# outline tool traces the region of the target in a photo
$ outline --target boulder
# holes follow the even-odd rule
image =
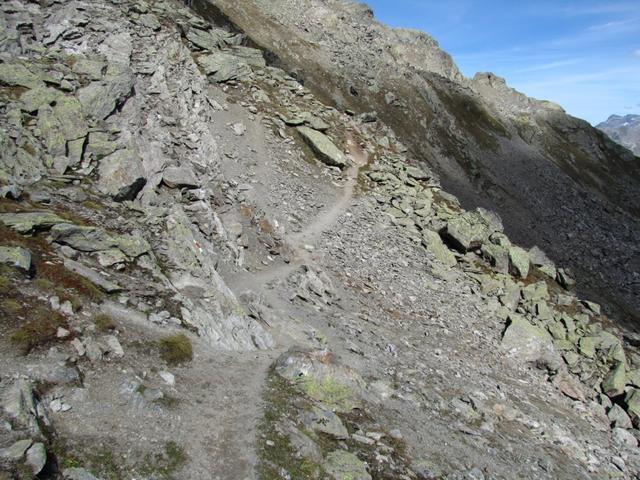
[[[10,247],[0,246],[0,263],[12,266],[28,273],[31,269],[31,253],[27,250],[20,247]]]
[[[64,264],[65,268],[76,273],[85,278],[107,293],[115,293],[123,291],[123,288],[107,279],[97,272],[75,261],[69,259],[65,259]]]
[[[11,86],[19,86],[29,88],[36,88],[43,85],[39,76],[30,71],[23,63],[17,63],[7,62],[0,64],[0,83]]]
[[[46,449],[43,443],[38,442],[32,445],[29,449],[26,454],[27,456],[26,463],[31,469],[34,475],[38,475],[43,469],[47,461],[47,456]]]
[[[32,440],[28,439],[20,440],[14,443],[8,447],[0,449],[0,459],[10,460],[11,461],[17,461],[21,459],[32,444]]]
[[[456,265],[457,261],[455,256],[443,242],[441,238],[437,233],[427,229],[422,231],[422,243],[426,249],[433,253],[437,260],[448,267],[452,267]]]
[[[341,168],[345,167],[347,165],[347,161],[344,155],[327,136],[320,132],[307,127],[297,127],[297,130],[303,139],[315,153],[320,161],[330,166],[335,166]]]
[[[337,450],[328,454],[323,466],[323,468],[331,480],[371,480],[371,476],[367,471],[366,464],[358,458],[355,454],[342,450]]]
[[[134,200],[138,194],[146,184],[146,176],[141,159],[136,149],[127,149],[118,150],[100,160],[99,167],[99,173],[100,177],[97,184],[98,190],[104,194],[112,196],[115,201]]]
[[[516,246],[512,246],[508,251],[509,261],[509,269],[511,274],[515,276],[523,279],[527,277],[529,273],[530,261],[527,251],[521,248]]]
[[[560,358],[555,350],[552,338],[547,332],[531,324],[522,316],[515,314],[511,314],[509,318],[509,323],[502,339],[502,348],[507,351],[510,356],[523,363],[531,363],[544,365],[553,370],[559,368],[561,363]]]
[[[22,234],[27,234],[36,231],[49,229],[55,225],[68,222],[52,212],[24,212],[22,213],[0,213],[0,222],[4,223],[5,225]]]
[[[228,32],[217,29],[213,29],[206,31],[195,28],[190,28],[185,35],[187,39],[195,46],[203,50],[206,50],[212,52],[216,51],[226,46],[225,39],[229,36]]]
[[[456,249],[462,252],[478,249],[488,240],[490,235],[501,228],[501,223],[498,218],[488,215],[486,210],[478,209],[477,210],[465,212],[450,219],[447,223],[443,235]]]
[[[102,81],[95,81],[78,90],[78,99],[82,107],[84,114],[95,121],[100,121],[109,117],[115,110],[120,105],[130,96],[135,82],[135,78],[131,70],[127,67],[118,65],[110,68]]]
[[[482,245],[481,250],[482,255],[487,261],[497,272],[505,274],[509,272],[509,259],[508,250],[500,245],[489,242]]]
[[[217,53],[209,55],[204,55],[197,58],[197,62],[201,66],[205,73],[212,81],[220,83],[226,82],[232,80],[240,80],[250,75],[251,71],[250,67],[236,56],[224,53]]]
[[[640,418],[640,389],[633,388],[626,393],[625,399],[625,403],[627,407],[627,412],[633,420],[637,423]]]
[[[303,413],[301,416],[302,423],[309,429],[324,433],[333,437],[339,440],[345,440],[349,437],[349,433],[338,416],[330,410],[323,408],[313,406],[311,410]]]
[[[170,188],[185,188],[192,189],[199,188],[200,184],[191,168],[184,166],[180,167],[169,167],[165,169],[162,175],[163,184]]]
[[[54,241],[61,244],[67,245],[77,250],[85,252],[109,252],[112,248],[116,248],[126,255],[131,258],[135,258],[148,252],[151,250],[149,243],[144,239],[137,236],[112,234],[99,227],[81,226],[66,223],[54,226],[51,230],[51,236]]]
[[[603,380],[602,385],[602,391],[608,396],[612,398],[620,396],[624,393],[626,382],[626,371],[624,363],[620,363],[610,370]]]
[[[631,429],[633,426],[631,419],[621,406],[617,404],[613,404],[613,405],[608,412],[607,415],[612,427],[617,428]]]

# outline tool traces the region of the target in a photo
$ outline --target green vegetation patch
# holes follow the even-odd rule
[[[101,313],[94,316],[94,322],[98,330],[102,332],[107,332],[113,330],[115,330],[117,326],[114,320],[108,315]]]
[[[191,361],[193,358],[193,350],[191,342],[187,336],[183,334],[177,334],[175,335],[167,336],[160,339],[159,343],[160,357],[166,362],[171,365],[175,365],[185,363]]]
[[[42,347],[57,341],[57,331],[59,327],[67,328],[66,319],[59,313],[43,307],[38,307],[29,316],[29,320],[11,334],[10,339],[20,350],[22,354],[26,355],[34,349],[38,347]]]

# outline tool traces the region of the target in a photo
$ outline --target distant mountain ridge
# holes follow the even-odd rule
[[[606,121],[599,124],[596,127],[607,134],[615,141],[632,151],[636,156],[640,156],[640,115],[631,114],[626,116],[615,115],[611,115]]]

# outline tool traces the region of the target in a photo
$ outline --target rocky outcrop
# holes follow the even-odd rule
[[[608,135],[611,139],[632,151],[636,156],[640,156],[640,115],[627,115],[623,116],[615,115],[611,115],[606,121],[599,124],[595,127]]]

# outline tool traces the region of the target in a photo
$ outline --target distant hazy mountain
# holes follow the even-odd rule
[[[640,115],[628,115],[624,116],[612,115],[606,121],[597,125],[597,128],[608,134],[611,138],[620,144],[630,149],[635,155],[640,156]]]

